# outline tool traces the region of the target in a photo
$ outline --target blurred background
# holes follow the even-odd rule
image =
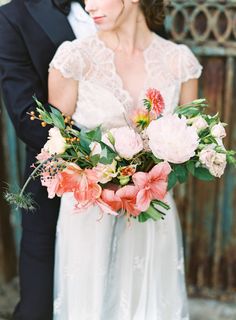
[[[236,169],[228,167],[223,178],[213,182],[203,183],[193,179],[186,184],[177,187],[175,193],[182,225],[185,251],[186,275],[190,302],[191,320],[215,320],[222,319],[236,320]],[[199,97],[206,97],[210,105],[209,112],[214,113],[219,112],[221,119],[228,124],[225,142],[227,148],[236,149],[236,0],[194,0],[173,0],[167,1],[167,13],[165,25],[169,38],[178,43],[183,43],[188,45],[198,57],[203,67],[203,74],[200,80]],[[2,196],[6,183],[16,185],[21,183],[24,166],[24,146],[16,137],[13,128],[1,102],[0,107],[0,239],[0,319],[8,319],[11,311],[17,300],[17,263],[21,231],[20,220],[20,213],[7,205]],[[0,0],[0,5],[6,4],[7,0]]]

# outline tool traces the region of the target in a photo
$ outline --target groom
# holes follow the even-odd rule
[[[8,4],[0,8],[0,84],[5,104],[18,136],[26,145],[26,177],[30,171],[30,165],[35,161],[35,157],[47,139],[47,129],[41,127],[40,123],[30,120],[26,113],[36,109],[32,97],[34,93],[40,101],[47,103],[47,88],[48,66],[58,46],[65,40],[81,39],[95,32],[95,27],[92,21],[81,6],[83,1],[76,1],[71,3],[71,0],[13,0]],[[13,320],[52,320],[53,300],[53,279],[55,234],[60,202],[58,197],[50,201],[47,196],[46,188],[41,187],[40,183],[37,179],[31,183],[27,191],[33,194],[34,200],[38,203],[37,211],[33,213],[22,211],[22,233],[19,274],[20,280],[20,299],[13,316]]]

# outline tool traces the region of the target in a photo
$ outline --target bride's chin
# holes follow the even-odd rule
[[[113,31],[117,28],[116,27],[115,25],[108,24],[110,25],[103,23],[105,24],[96,24],[98,30],[100,31],[107,32]]]

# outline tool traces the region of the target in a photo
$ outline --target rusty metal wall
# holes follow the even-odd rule
[[[228,168],[223,179],[208,183],[204,183],[194,180],[185,185],[181,185],[176,191],[178,206],[182,222],[186,256],[187,276],[190,293],[224,299],[236,299],[236,168]],[[204,68],[200,82],[199,97],[206,97],[210,105],[209,113],[219,112],[223,121],[229,124],[227,132],[226,147],[236,149],[236,36],[236,1],[219,1],[215,0],[199,1],[187,1],[169,1],[168,12],[166,22],[166,26],[171,38],[176,42],[187,44],[197,55]]]

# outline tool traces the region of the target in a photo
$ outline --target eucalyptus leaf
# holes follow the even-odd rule
[[[64,130],[65,126],[64,119],[62,116],[61,118],[57,116],[53,113],[50,113],[50,115],[52,119],[54,126],[62,130]]]
[[[45,109],[45,111],[41,109],[37,108],[36,107],[37,112],[42,116],[42,119],[40,119],[48,124],[53,124],[53,120],[51,118],[49,114]]]

